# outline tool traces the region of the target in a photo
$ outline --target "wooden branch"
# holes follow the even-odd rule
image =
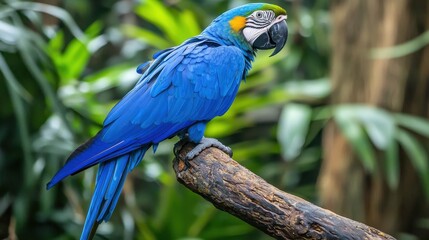
[[[393,237],[376,229],[328,211],[300,198],[282,191],[271,185],[239,164],[217,148],[208,148],[190,162],[190,167],[186,169],[183,159],[187,152],[195,146],[189,143],[182,148],[173,164],[178,181],[213,204],[219,209],[227,212],[241,219],[277,239],[394,239]]]

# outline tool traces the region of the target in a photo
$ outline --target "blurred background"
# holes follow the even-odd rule
[[[233,149],[235,159],[275,186],[337,213],[373,226],[402,240],[429,239],[429,167],[428,157],[429,121],[429,2],[425,0],[367,0],[345,1],[311,0],[273,1],[288,10],[289,39],[284,51],[269,59],[270,51],[259,53],[249,75],[232,107],[225,116],[217,118],[209,124],[206,135],[217,138]],[[71,151],[99,130],[104,118],[111,108],[139,79],[135,66],[150,59],[156,51],[180,44],[184,40],[197,34],[223,11],[251,1],[237,0],[196,1],[190,0],[134,0],[76,1],[42,0],[38,1],[0,0],[0,239],[75,239],[79,237],[94,186],[95,167],[69,178],[47,192],[44,186],[62,165]],[[177,138],[161,143],[155,156],[149,152],[142,163],[128,178],[122,195],[110,222],[100,225],[97,239],[271,239],[255,228],[215,208],[208,202],[176,182],[172,167],[172,147]]]

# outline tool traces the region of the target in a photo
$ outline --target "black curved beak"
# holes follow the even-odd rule
[[[260,35],[252,44],[254,48],[261,49],[270,49],[275,48],[274,52],[270,55],[270,57],[276,55],[283,48],[286,43],[288,35],[288,29],[287,24],[285,20],[281,20],[273,25],[265,32]]]

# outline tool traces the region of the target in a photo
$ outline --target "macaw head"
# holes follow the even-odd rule
[[[224,13],[215,19],[202,33],[214,37],[227,44],[233,44],[245,50],[250,50],[253,52],[258,49],[275,49],[271,56],[277,54],[284,46],[287,40],[288,30],[286,22],[287,17],[286,12],[283,8],[275,5],[263,3],[252,3],[232,9]]]

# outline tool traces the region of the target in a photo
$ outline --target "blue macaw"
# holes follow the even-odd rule
[[[151,147],[155,150],[159,142],[177,135],[181,138],[199,144],[187,154],[187,159],[191,159],[207,147],[215,146],[229,153],[230,149],[214,139],[203,137],[206,124],[215,117],[223,115],[230,107],[237,93],[241,81],[244,80],[254,58],[257,49],[275,49],[272,55],[277,54],[285,45],[287,38],[286,11],[279,6],[262,3],[254,3],[235,8],[224,13],[218,17],[199,35],[189,39],[179,46],[161,51],[155,54],[152,61],[141,65],[136,69],[142,76],[135,86],[111,111],[106,118],[99,133],[76,149],[69,157],[64,165],[47,185],[48,190],[66,177],[98,164],[99,168],[94,192],[80,239],[92,238],[99,223],[109,220],[116,205],[126,177],[142,159],[146,151]]]

